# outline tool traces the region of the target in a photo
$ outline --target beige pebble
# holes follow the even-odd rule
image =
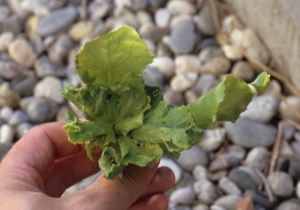
[[[84,37],[88,35],[92,30],[94,25],[92,21],[81,21],[76,23],[70,28],[69,33],[69,34],[73,40],[78,41],[79,41]]]

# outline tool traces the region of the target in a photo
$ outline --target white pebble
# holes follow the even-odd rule
[[[5,124],[1,126],[0,135],[1,133],[0,139],[0,143],[10,143],[12,142],[14,137],[15,131],[10,125]]]
[[[2,108],[0,112],[0,117],[7,122],[8,122],[11,117],[12,117],[13,113],[13,111],[11,107],[6,106]]]
[[[175,178],[175,184],[179,182],[182,176],[182,170],[178,164],[173,160],[169,158],[165,157],[162,157],[162,158],[160,162],[159,167],[163,167],[164,166],[168,167],[174,172]]]

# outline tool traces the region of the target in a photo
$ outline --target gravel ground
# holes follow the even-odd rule
[[[82,84],[74,71],[74,60],[80,45],[97,36],[124,25],[129,25],[136,29],[155,55],[154,62],[145,69],[144,79],[149,84],[163,88],[165,100],[170,104],[182,105],[192,102],[221,81],[226,75],[231,74],[248,82],[252,81],[257,74],[259,68],[248,60],[257,61],[262,65],[274,66],[268,51],[254,31],[242,25],[234,15],[222,10],[222,19],[220,29],[216,30],[212,13],[208,1],[193,0],[91,0],[85,5],[79,0],[0,0],[0,160],[17,140],[23,136],[31,127],[48,121],[61,121],[65,119],[65,112],[70,108],[79,118],[83,114],[59,94],[69,83],[77,87]],[[280,210],[296,210],[300,208],[300,147],[299,113],[294,112],[300,110],[300,98],[286,94],[285,85],[276,80],[272,79],[264,94],[256,97],[236,123],[220,123],[212,130],[207,130],[201,142],[189,150],[183,152],[178,161],[165,157],[161,160],[161,164],[172,168],[176,177],[176,185],[168,192],[171,210],[233,210],[242,205],[250,205],[253,200],[255,210],[273,209]],[[79,190],[91,184],[99,173],[67,189],[66,195]]]

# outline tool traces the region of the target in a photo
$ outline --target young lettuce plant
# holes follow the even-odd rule
[[[63,129],[67,132],[69,141],[74,144],[85,144],[88,157],[93,160],[92,152],[99,147],[103,150],[101,157],[98,161],[101,169],[104,173],[106,178],[114,180],[117,176],[121,176],[124,168],[129,164],[134,164],[140,166],[145,166],[152,160],[159,160],[164,154],[176,158],[180,157],[180,152],[190,148],[200,140],[204,130],[213,128],[216,121],[228,121],[235,122],[239,116],[246,108],[255,94],[261,94],[269,81],[269,75],[262,73],[253,83],[248,84],[229,75],[218,85],[194,102],[186,106],[167,105],[163,98],[163,94],[160,88],[146,85],[143,80],[142,74],[147,65],[152,62],[153,56],[146,44],[139,36],[135,30],[129,27],[123,27],[88,42],[79,49],[76,61],[76,71],[84,84],[81,88],[77,89],[70,85],[66,89],[62,94],[82,111],[87,121],[81,121],[70,112],[67,112],[67,122]]]

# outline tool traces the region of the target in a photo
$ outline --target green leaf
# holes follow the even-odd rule
[[[146,44],[143,40],[141,40],[137,32],[133,29],[129,27],[123,27],[118,30],[110,32],[87,43],[82,47],[77,56],[76,63],[76,72],[84,83],[89,84],[110,84],[123,83],[131,74],[138,75],[142,73],[148,64],[152,62],[153,56]]]
[[[231,75],[227,76],[220,84],[210,90],[196,101],[189,105],[187,107],[191,114],[197,126],[203,129],[209,129],[213,128],[216,121],[228,121],[235,122],[241,113],[246,110],[247,106],[250,102],[255,94],[260,93],[264,90],[269,80],[269,76],[265,73],[262,73],[254,83],[248,84],[242,81],[235,78]]]

